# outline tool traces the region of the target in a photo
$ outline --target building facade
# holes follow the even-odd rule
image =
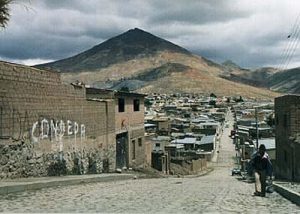
[[[144,135],[145,131],[144,124],[144,99],[145,95],[136,93],[122,92],[118,92],[109,90],[95,89],[91,88],[87,88],[87,96],[92,99],[97,100],[108,99],[112,101],[114,106],[114,110],[115,116],[114,120],[115,124],[116,156],[116,168],[122,169],[123,168],[128,168],[142,166],[145,164],[146,155],[145,152],[145,140]]]
[[[276,173],[276,177],[295,181],[300,181],[300,165],[297,163],[300,163],[300,100],[300,96],[296,95],[287,95],[275,98],[275,113],[276,135],[276,167],[275,169]]]
[[[114,171],[118,166],[118,148],[117,139],[118,134],[125,134],[132,144],[128,143],[126,153],[127,165],[132,164],[138,156],[144,157],[144,153],[140,155],[140,141],[143,145],[144,127],[140,129],[138,127],[143,119],[143,96],[140,95],[139,101],[134,101],[132,95],[128,95],[125,106],[126,110],[123,114],[116,111],[118,104],[115,100],[124,95],[114,92],[106,93],[106,97],[99,99],[89,95],[88,91],[82,83],[64,85],[58,72],[46,71],[25,66],[0,61],[0,178],[10,178],[36,176],[97,173]],[[133,110],[129,111],[129,101]],[[137,145],[134,151],[134,146],[133,139]],[[134,111],[140,109],[137,114]],[[138,163],[143,162],[138,159]]]

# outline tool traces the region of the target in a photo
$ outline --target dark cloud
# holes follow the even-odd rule
[[[218,22],[226,22],[230,20],[247,17],[251,15],[251,12],[246,10],[236,10],[233,1],[218,1],[214,0],[210,1],[206,0],[202,1],[187,1],[183,3],[179,0],[173,1],[154,1],[156,2],[153,6],[154,15],[149,18],[147,22],[154,23],[168,23],[179,22],[193,24],[204,24]]]
[[[271,0],[242,0],[238,1],[234,0],[135,0],[62,0],[20,0],[19,3],[13,4],[11,10],[11,19],[7,28],[0,31],[0,59],[16,60],[31,60],[38,59],[55,60],[68,57],[76,54],[130,29],[137,27],[177,44],[195,53],[216,61],[221,62],[230,59],[245,67],[256,67],[266,65],[275,65],[280,64],[280,58],[287,44],[287,36],[293,30],[291,26],[299,12],[298,9],[300,4],[292,0],[288,0],[275,3]],[[297,64],[300,60],[299,56],[295,54],[292,64]]]
[[[21,38],[13,36],[1,41],[0,56],[4,58],[19,59],[32,59],[36,58],[47,59],[53,59],[55,60],[67,57],[85,50],[92,47],[94,45],[92,40],[89,38],[82,38],[79,40],[78,38],[62,37],[52,37],[50,38],[45,35],[43,37],[38,34],[33,34],[29,35],[25,35]]]
[[[63,9],[70,10],[74,10],[79,11],[83,13],[95,12],[98,4],[97,5],[97,1],[89,0],[85,1],[79,0],[42,0],[44,1],[39,1],[39,3],[41,6],[42,7],[49,10],[59,10],[63,8]],[[99,0],[98,3],[101,4],[102,2],[106,2],[107,1],[103,1]],[[105,3],[102,5],[104,6],[106,4]]]

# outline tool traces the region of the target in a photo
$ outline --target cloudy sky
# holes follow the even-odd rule
[[[294,0],[84,0],[17,0],[11,6],[11,19],[6,29],[0,29],[0,59],[29,65],[66,58],[88,49],[110,38],[133,28],[137,27],[177,44],[195,53],[217,62],[222,62],[229,59],[244,67],[251,68],[264,66],[285,67],[293,67],[300,66],[300,44],[298,48],[298,40],[300,28],[300,0]]]

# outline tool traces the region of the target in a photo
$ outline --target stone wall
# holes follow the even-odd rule
[[[61,83],[60,76],[57,72],[46,71],[19,65],[4,62],[0,62],[0,173],[0,178],[54,175],[63,174],[73,174],[98,173],[115,169],[115,105],[113,101],[95,101],[86,99],[85,87],[78,85],[65,85]]]

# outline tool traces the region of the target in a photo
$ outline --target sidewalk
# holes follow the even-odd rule
[[[277,192],[284,197],[289,200],[293,202],[299,206],[300,206],[300,183],[296,183],[286,182],[277,181],[272,183],[276,191]]]
[[[24,191],[31,190],[36,190],[49,187],[54,187],[70,185],[81,184],[93,182],[101,182],[116,181],[130,179],[134,179],[137,174],[104,173],[106,174],[83,175],[52,177],[29,178],[16,179],[10,180],[0,180],[0,195],[5,194]]]

